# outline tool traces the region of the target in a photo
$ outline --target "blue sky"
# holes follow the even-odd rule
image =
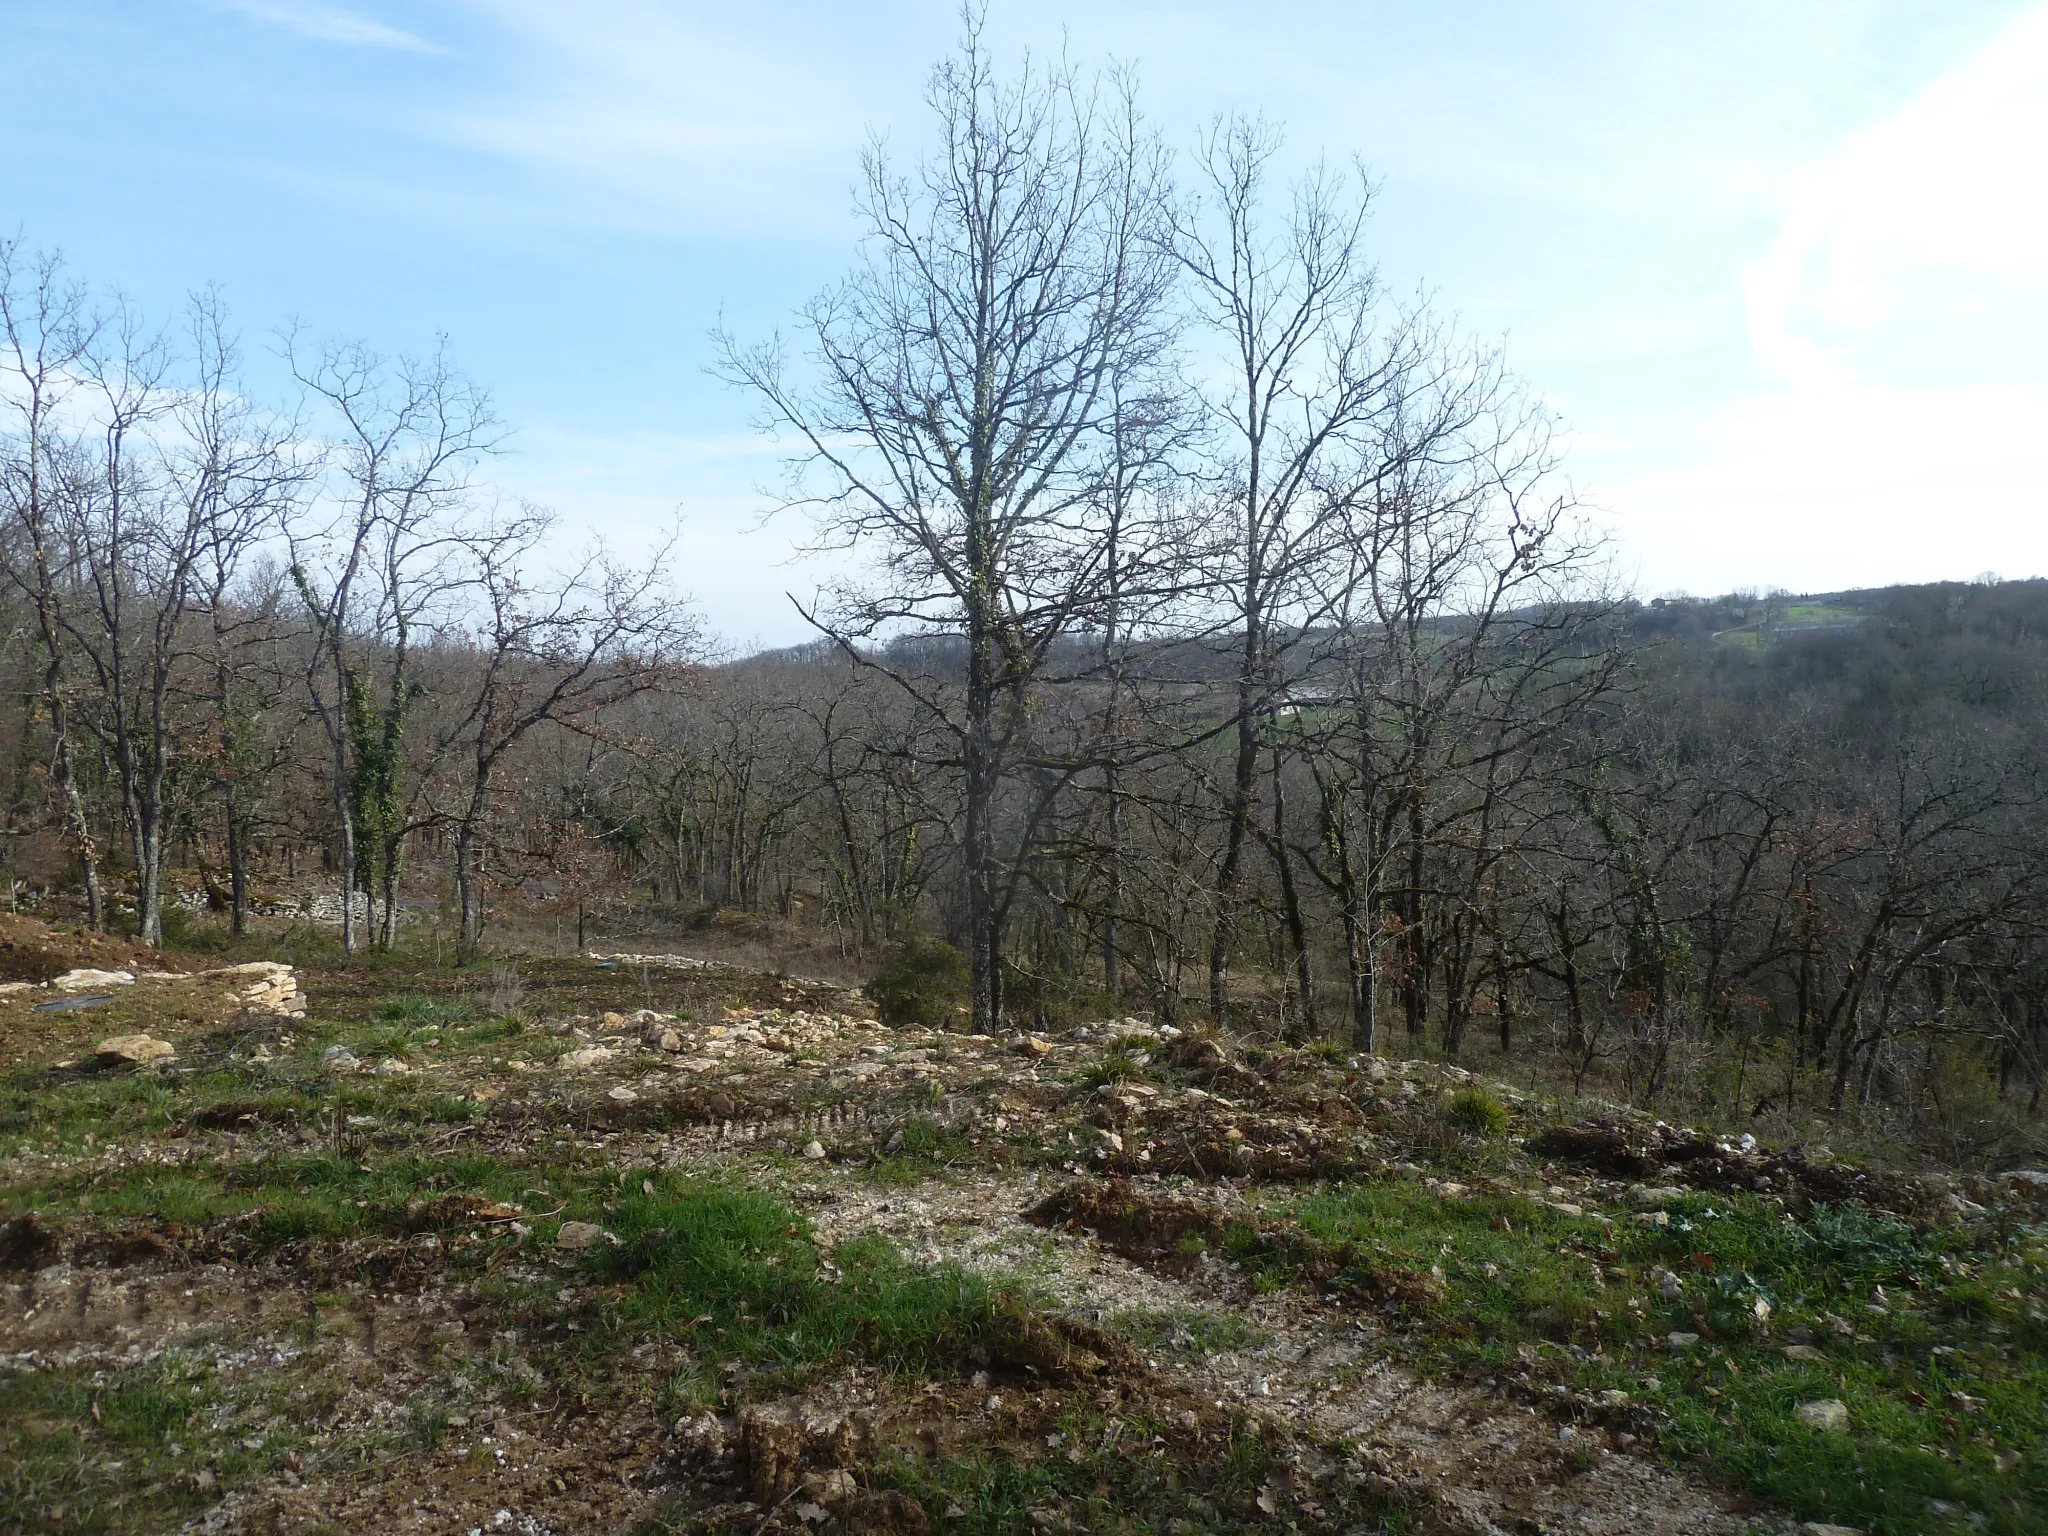
[[[2048,5],[1994,0],[1805,0],[1771,3],[1160,4],[997,0],[990,28],[998,44],[1136,61],[1154,120],[1179,140],[1217,109],[1255,109],[1288,123],[1291,154],[1363,155],[1384,186],[1373,234],[1390,283],[1427,286],[1556,403],[1572,429],[1571,474],[1611,530],[1618,564],[1645,593],[2048,573],[2048,500],[2039,466],[2048,402]],[[4,0],[0,19],[0,225],[64,250],[79,270],[165,309],[194,284],[220,282],[254,345],[283,318],[401,349],[448,331],[463,365],[490,385],[517,437],[494,477],[630,547],[681,509],[688,585],[716,627],[739,644],[799,638],[782,589],[808,590],[816,572],[789,559],[800,525],[755,526],[775,449],[749,430],[749,405],[704,376],[710,325],[763,332],[845,266],[855,233],[848,194],[869,128],[911,153],[921,140],[921,77],[958,31],[945,0],[740,5],[621,0]]]

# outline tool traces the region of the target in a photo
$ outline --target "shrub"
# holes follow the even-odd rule
[[[1509,1116],[1506,1107],[1488,1092],[1474,1084],[1459,1090],[1451,1099],[1446,1110],[1447,1120],[1459,1130],[1476,1136],[1493,1137],[1501,1135],[1507,1128]]]
[[[1096,1087],[1128,1080],[1144,1080],[1156,1075],[1149,1067],[1150,1054],[1129,1042],[1117,1041],[1105,1045],[1095,1060],[1081,1072],[1081,1081],[1088,1086]]]
[[[904,941],[890,960],[864,988],[882,1022],[893,1027],[943,1027],[956,1023],[967,1011],[970,977],[966,956],[948,944],[912,938]]]

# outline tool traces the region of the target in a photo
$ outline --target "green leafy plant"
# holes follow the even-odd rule
[[[897,1028],[914,1027],[937,1028],[957,1024],[967,1013],[970,977],[965,955],[948,944],[911,937],[899,945],[893,957],[864,988],[883,1023]]]
[[[1508,1126],[1509,1116],[1507,1109],[1498,1099],[1476,1084],[1461,1089],[1451,1097],[1445,1112],[1449,1123],[1460,1131],[1477,1136],[1496,1137],[1504,1133]]]

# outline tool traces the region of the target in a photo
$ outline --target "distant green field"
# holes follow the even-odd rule
[[[1788,604],[1779,617],[1779,621],[1788,623],[1855,622],[1866,616],[1862,609],[1842,604],[1826,602]]]

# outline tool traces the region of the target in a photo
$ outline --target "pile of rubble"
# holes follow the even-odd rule
[[[1620,1180],[1698,1190],[1739,1191],[1783,1198],[1791,1209],[1802,1211],[1814,1203],[1862,1202],[1871,1208],[1922,1221],[1945,1224],[1982,1215],[1985,1208],[1958,1186],[1971,1183],[1943,1177],[1874,1169],[1836,1161],[1826,1147],[1769,1149],[1747,1133],[1737,1138],[1711,1136],[1638,1114],[1620,1113],[1547,1129],[1529,1141],[1526,1149],[1534,1156]]]
[[[251,962],[199,973],[202,978],[227,980],[230,984],[231,995],[244,1012],[280,1017],[303,1018],[306,1012],[306,1001],[292,966],[275,962]]]

